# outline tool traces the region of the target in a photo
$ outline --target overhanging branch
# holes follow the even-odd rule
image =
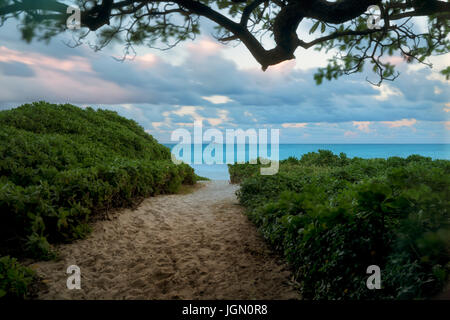
[[[212,2],[193,0],[120,0],[98,0],[90,7],[82,7],[81,16],[81,25],[93,32],[112,23],[112,19],[119,19],[119,25],[111,32],[111,36],[124,31],[130,34],[136,26],[144,27],[147,32],[154,32],[158,35],[165,35],[165,27],[178,31],[177,26],[165,20],[172,14],[181,14],[188,22],[182,32],[193,32],[192,16],[207,18],[228,32],[227,36],[218,39],[222,41],[240,40],[248,49],[264,70],[269,66],[294,58],[294,52],[299,47],[306,49],[319,45],[320,46],[353,37],[368,40],[370,36],[377,35],[378,49],[388,46],[381,41],[390,38],[389,31],[395,31],[405,35],[400,37],[399,43],[404,43],[406,38],[411,39],[411,31],[403,27],[391,26],[389,22],[420,16],[439,16],[441,20],[450,15],[450,3],[438,0],[414,0],[394,1],[366,0],[340,0],[332,2],[325,0],[230,0],[230,6],[240,4],[240,15],[236,21],[227,14],[226,10],[213,8]],[[67,4],[54,0],[15,0],[0,8],[0,20],[11,15],[16,17],[22,14],[27,15],[35,22],[51,21],[63,23],[67,13]],[[385,26],[382,30],[362,28],[360,18],[370,5],[379,5],[382,9]],[[317,20],[328,27],[322,29],[323,35],[309,42],[299,39],[297,28],[304,19]],[[261,41],[257,39],[254,29],[256,23],[264,23],[264,28],[271,33],[275,42],[275,47],[269,50],[265,49]],[[433,50],[433,46],[442,46],[444,42],[442,34],[435,33],[435,42],[428,40]],[[134,22],[127,27],[122,25],[126,20]],[[410,50],[412,54],[421,51],[414,47]],[[128,39],[139,39],[138,33]],[[391,45],[402,46],[391,41]],[[157,25],[152,25],[152,21],[156,21]],[[355,48],[355,43],[348,47]],[[345,22],[345,28],[341,28]]]

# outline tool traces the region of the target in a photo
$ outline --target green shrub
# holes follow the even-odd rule
[[[34,258],[49,259],[54,257],[50,243],[65,242],[85,237],[90,231],[89,222],[91,217],[99,212],[113,208],[130,206],[138,198],[177,192],[181,184],[193,184],[197,181],[194,170],[186,164],[176,165],[172,163],[169,149],[160,144],[134,121],[121,117],[114,112],[89,108],[83,109],[70,105],[55,105],[39,102],[0,112],[0,255],[26,256]]]
[[[230,176],[237,173],[242,186],[237,194],[240,201],[247,209],[249,217],[259,228],[266,239],[277,249],[283,253],[294,269],[304,297],[310,299],[406,299],[431,297],[444,287],[450,273],[450,196],[450,161],[429,159],[415,155],[407,158],[372,159],[348,158],[343,154],[336,156],[329,152],[305,154],[301,159],[292,158],[281,161],[279,173],[272,176],[262,176],[258,174],[258,165],[243,164],[230,166]],[[368,290],[366,286],[366,270],[369,265],[379,265],[382,272],[382,290]]]
[[[56,257],[56,254],[49,243],[46,237],[34,233],[27,237],[26,247],[26,251],[27,255],[33,258],[49,260]]]
[[[23,299],[27,297],[29,293],[29,287],[35,279],[35,273],[30,269],[19,264],[17,260],[8,256],[3,256],[5,257],[0,257],[0,299]]]

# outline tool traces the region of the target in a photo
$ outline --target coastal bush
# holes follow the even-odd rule
[[[176,165],[172,163],[169,149],[160,144],[135,122],[124,118],[112,111],[81,108],[71,105],[56,105],[39,102],[0,112],[0,256],[30,257],[49,260],[55,255],[50,244],[58,242],[65,242],[85,237],[90,231],[89,222],[92,217],[111,208],[131,206],[138,198],[177,192],[182,184],[193,184],[197,181],[193,169],[186,164]]]
[[[14,258],[7,256],[3,256],[5,257],[0,257],[0,299],[23,299],[27,297],[29,293],[29,288],[30,284],[34,281],[35,273],[29,268],[23,266]]]
[[[300,159],[291,158],[280,162],[279,174],[271,176],[260,176],[258,165],[242,164],[229,165],[230,175],[241,181],[241,187],[237,194],[240,201],[247,209],[249,217],[258,227],[267,241],[282,252],[292,266],[304,297],[308,299],[411,299],[431,297],[444,287],[450,273],[450,196],[450,161],[436,160],[415,155],[407,158],[369,159],[347,158],[345,154],[335,155],[328,151],[306,154]],[[366,286],[366,268],[371,265],[379,265],[382,273],[382,290],[369,290]]]

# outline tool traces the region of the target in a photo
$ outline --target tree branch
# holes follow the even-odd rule
[[[449,49],[445,41],[446,31],[436,30],[426,41],[430,47],[428,51],[419,48],[419,39],[425,39],[425,35],[416,37],[408,28],[388,25],[390,21],[405,19],[417,16],[437,16],[439,28],[447,26],[444,19],[450,15],[450,2],[438,0],[394,0],[382,2],[378,0],[338,0],[333,2],[325,0],[230,0],[230,10],[235,10],[228,15],[221,9],[213,9],[212,5],[213,1],[201,0],[99,0],[87,2],[94,5],[88,8],[84,6],[81,13],[81,25],[93,32],[109,24],[112,17],[115,24],[109,31],[100,33],[115,37],[121,32],[127,32],[126,46],[143,41],[141,33],[153,40],[160,36],[164,42],[175,32],[179,34],[177,42],[190,37],[188,32],[198,33],[197,22],[198,17],[204,17],[214,22],[232,36],[219,39],[221,41],[240,40],[265,70],[269,66],[294,58],[294,53],[299,46],[306,49],[317,45],[321,48],[328,46],[335,47],[335,40],[342,47],[368,52],[358,44],[362,41],[367,41],[369,46],[373,43],[372,35],[377,35],[375,50],[384,50],[383,40],[390,40],[390,31],[398,31],[406,36],[397,42],[390,41],[390,46],[404,46],[409,40],[414,42],[410,51],[412,55],[416,54],[429,55],[440,45],[439,53]],[[0,23],[11,17],[27,16],[28,20],[37,23],[52,21],[64,28],[64,17],[68,16],[67,12],[68,4],[53,0],[15,0],[0,8]],[[313,19],[322,24],[322,33],[331,32],[308,42],[298,39],[297,30],[301,22],[306,19]],[[373,29],[365,28],[365,21],[362,17],[370,5],[379,5],[382,10],[382,17],[386,26],[381,29]],[[269,50],[265,49],[261,41],[255,38],[260,30],[255,27],[271,32],[276,46]],[[185,24],[170,21],[170,14],[178,14],[184,16]],[[240,14],[236,22],[230,16],[235,17],[237,4]],[[111,40],[101,38],[106,45]],[[358,71],[361,64],[356,63]],[[265,8],[259,9],[263,4]]]

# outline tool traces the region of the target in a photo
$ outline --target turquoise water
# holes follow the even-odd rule
[[[402,157],[406,157],[413,154],[416,154],[434,159],[445,159],[450,160],[450,144],[279,144],[279,159],[282,160],[292,156],[299,158],[304,154],[310,152],[315,152],[320,149],[324,149],[329,150],[336,154],[343,152],[349,157],[374,158],[386,158],[394,156]],[[191,165],[199,175],[207,177],[213,180],[229,180],[228,168],[226,164],[194,164],[194,155],[199,153],[200,149],[195,152],[192,146],[191,153],[192,157],[191,161]],[[245,160],[249,161],[249,145],[245,145]],[[224,145],[223,152],[223,163],[226,163],[227,150]],[[234,152],[234,161],[237,161],[237,150],[235,145]],[[175,144],[164,144],[172,150]],[[207,144],[204,144],[202,150],[206,148]],[[268,151],[270,158],[270,147]]]

